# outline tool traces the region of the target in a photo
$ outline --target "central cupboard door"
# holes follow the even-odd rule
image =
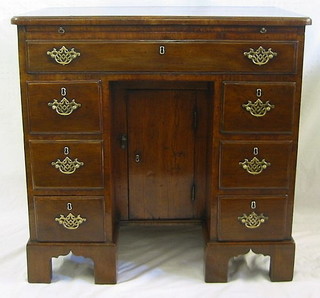
[[[194,183],[195,147],[194,111],[196,107],[196,102],[194,92],[178,90],[156,90],[136,90],[129,93],[127,101],[128,142],[129,216],[133,219],[155,219],[188,218],[193,216],[192,189]]]
[[[197,220],[204,216],[207,166],[206,158],[207,154],[209,102],[209,88],[207,83],[188,82],[122,82],[113,84],[113,101],[112,105],[113,123],[113,169],[114,193],[117,211],[120,220],[165,220],[178,219]]]

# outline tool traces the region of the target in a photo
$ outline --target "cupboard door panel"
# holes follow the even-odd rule
[[[166,219],[193,218],[193,207],[191,198],[192,186],[194,178],[194,146],[193,111],[195,104],[195,96],[194,92],[179,90],[144,90],[136,91],[132,90],[128,95],[127,111],[128,119],[128,137],[129,143],[128,156],[129,178],[129,219]]]

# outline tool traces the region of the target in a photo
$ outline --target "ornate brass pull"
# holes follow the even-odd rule
[[[63,97],[59,102],[55,99],[53,99],[53,102],[49,102],[48,105],[50,107],[54,110],[55,110],[57,114],[64,116],[68,116],[69,115],[74,111],[80,107],[81,107],[81,104],[75,102],[75,99],[72,99],[72,101],[70,101],[65,97]]]
[[[55,220],[56,221],[67,229],[72,230],[77,229],[82,223],[86,221],[86,218],[83,218],[79,215],[76,216],[71,213],[70,212],[67,216],[61,215],[59,216],[61,217],[56,217]]]
[[[55,60],[58,64],[65,65],[69,64],[71,62],[80,55],[80,53],[75,51],[74,48],[73,48],[69,50],[64,46],[63,46],[58,50],[55,48],[54,47],[52,51],[47,51],[47,55],[48,55]]]
[[[51,163],[51,165],[58,169],[59,169],[60,172],[64,174],[72,174],[79,168],[84,165],[84,162],[80,162],[77,158],[75,160],[71,160],[67,155],[62,162],[60,159],[57,159],[57,161]]]
[[[264,158],[261,162],[258,158],[254,157],[250,162],[247,158],[243,162],[239,162],[239,165],[250,174],[254,175],[258,175],[259,174],[269,166],[271,166],[271,163],[265,161],[265,159]]]
[[[255,50],[251,48],[250,47],[249,52],[244,52],[244,56],[245,56],[249,59],[255,64],[261,66],[269,62],[269,60],[275,58],[273,57],[277,56],[277,53],[272,51],[271,47],[267,50],[266,50],[261,46],[256,50]]]
[[[253,102],[249,100],[246,104],[242,104],[242,107],[252,115],[252,116],[257,117],[261,117],[265,116],[267,112],[276,107],[268,102],[270,101],[263,102],[259,99],[257,99],[253,104]]]
[[[252,212],[252,213],[248,215],[244,214],[242,216],[238,217],[238,220],[247,227],[247,228],[252,229],[258,228],[261,224],[266,222],[268,219],[268,217],[267,217],[262,214],[259,215],[254,212]]]

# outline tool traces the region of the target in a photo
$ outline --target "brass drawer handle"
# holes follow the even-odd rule
[[[265,116],[267,112],[268,112],[276,106],[272,104],[271,105],[269,101],[264,102],[259,99],[258,99],[254,102],[253,102],[249,100],[246,104],[242,104],[242,107],[252,115],[252,116],[257,117],[261,117]]]
[[[75,99],[72,99],[72,101],[70,101],[65,97],[64,97],[59,101],[53,98],[53,102],[49,102],[48,105],[50,107],[54,110],[56,111],[56,113],[62,116],[67,116],[80,107],[82,105],[76,102],[75,103]]]
[[[54,162],[51,163],[51,165],[58,169],[61,173],[66,174],[72,174],[79,168],[84,165],[84,162],[80,162],[77,158],[75,160],[71,160],[67,155],[62,162],[60,159],[58,159]]]
[[[55,60],[58,64],[62,65],[66,65],[73,61],[73,60],[79,56],[80,56],[80,53],[75,51],[74,48],[73,48],[69,50],[64,46],[63,46],[58,50],[55,48],[54,47],[52,51],[47,51],[47,55],[48,55]]]
[[[60,224],[63,225],[64,228],[71,230],[77,229],[82,223],[86,221],[86,218],[83,218],[79,215],[76,216],[71,213],[70,212],[67,216],[61,215],[59,216],[61,217],[56,217],[55,220],[56,221]]]
[[[277,55],[277,53],[272,51],[271,47],[267,50],[266,50],[261,46],[256,50],[255,50],[251,48],[250,47],[249,52],[244,52],[244,56],[245,56],[249,59],[255,64],[261,66],[266,64]]]
[[[248,228],[250,229],[254,229],[259,227],[262,223],[265,223],[268,219],[268,217],[267,217],[262,214],[259,215],[254,212],[253,212],[248,215],[244,214],[242,216],[238,217],[238,220]]]
[[[261,162],[258,158],[254,157],[253,158],[250,162],[247,158],[243,162],[239,162],[239,165],[250,174],[252,175],[256,175],[261,174],[263,170],[264,170],[269,166],[271,166],[271,163],[265,161],[265,159],[262,159]]]

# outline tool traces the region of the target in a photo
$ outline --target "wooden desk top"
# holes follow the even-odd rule
[[[240,7],[220,6],[148,6],[138,7],[139,6],[128,7],[122,6],[118,7],[113,6],[109,7],[87,7],[57,8],[50,8],[31,12],[21,16],[12,17],[12,23],[18,25],[106,25],[110,24],[127,25],[136,25],[140,24],[153,25],[168,25],[172,24],[189,25],[256,25],[283,26],[303,26],[311,24],[311,19],[285,10],[273,7],[248,7],[244,6]]]

